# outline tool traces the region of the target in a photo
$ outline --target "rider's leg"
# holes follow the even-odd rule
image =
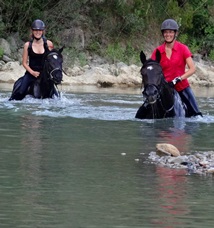
[[[36,78],[34,80],[34,77],[27,72],[26,72],[24,76],[18,79],[14,84],[14,85],[13,89],[12,94],[9,100],[21,100],[27,95],[28,91],[28,89],[30,85]]]
[[[200,115],[202,116],[202,114],[199,110],[195,97],[191,88],[189,87],[185,88],[184,90],[180,91],[179,90],[179,94],[182,100],[185,104],[187,108],[187,117],[195,116]]]
[[[23,78],[22,83],[20,88],[19,93],[25,96],[25,94],[26,96],[30,85],[36,80],[36,78],[32,76],[32,75],[27,72],[26,72]]]

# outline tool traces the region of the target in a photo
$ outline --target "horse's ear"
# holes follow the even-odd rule
[[[59,50],[59,51],[61,54],[65,46],[64,44]]]
[[[158,48],[156,51],[156,60],[159,64],[161,59],[161,54]]]
[[[140,59],[143,65],[146,61],[146,56],[142,50],[140,53]]]

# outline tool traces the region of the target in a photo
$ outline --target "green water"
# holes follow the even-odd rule
[[[1,145],[0,162],[0,227],[33,228],[37,227],[66,228],[139,228],[143,227],[160,228],[190,228],[213,227],[214,221],[213,214],[214,190],[213,176],[188,175],[187,171],[170,169],[153,165],[148,159],[149,152],[155,150],[156,143],[161,142],[172,143],[185,152],[206,151],[214,149],[213,132],[214,117],[212,109],[214,101],[212,98],[199,98],[200,106],[205,114],[204,119],[182,120],[139,121],[132,118],[139,104],[140,95],[122,94],[69,93],[64,95],[60,101],[40,101],[28,99],[21,102],[7,102],[8,93],[3,91],[0,95],[0,141]]]

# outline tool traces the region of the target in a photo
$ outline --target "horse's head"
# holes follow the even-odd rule
[[[47,77],[55,83],[53,84],[60,84],[62,80],[63,74],[62,65],[63,61],[63,57],[61,53],[62,53],[63,48],[62,48],[58,50],[56,49],[54,49],[46,53],[45,57],[44,58],[44,69],[48,76]]]
[[[142,92],[147,101],[151,104],[155,103],[159,97],[160,95],[161,84],[165,81],[164,78],[161,65],[159,64],[161,56],[159,50],[157,50],[156,53],[156,60],[149,59],[147,60],[145,55],[141,50],[140,57],[141,61],[143,65],[140,72],[141,72],[144,88]]]

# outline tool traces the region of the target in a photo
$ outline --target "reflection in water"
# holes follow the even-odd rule
[[[175,170],[157,166],[156,171],[158,180],[157,181],[157,191],[159,195],[158,200],[159,204],[157,205],[159,213],[157,216],[160,220],[158,219],[152,222],[160,227],[166,228],[181,227],[185,227],[185,225],[180,218],[186,216],[190,211],[189,206],[187,202],[187,195],[189,191],[187,184],[187,176],[185,176],[186,170]]]
[[[0,93],[0,142],[2,146],[0,156],[0,223],[2,227],[26,227],[30,228],[39,227],[63,228],[72,227],[114,228],[118,227],[129,228],[133,227],[182,228],[192,227],[196,228],[207,227],[208,221],[212,221],[213,213],[212,202],[214,198],[212,193],[213,182],[206,178],[186,176],[186,170],[172,170],[162,167],[157,167],[150,163],[135,162],[142,152],[142,161],[148,160],[148,153],[155,148],[155,144],[162,142],[173,143],[182,151],[186,152],[190,150],[195,151],[199,148],[214,149],[213,115],[199,119],[185,119],[173,121],[173,119],[149,121],[139,121],[134,118],[135,113],[142,101],[142,95],[124,94],[80,93],[64,94],[61,99],[51,100],[37,100],[28,98],[22,101],[7,102],[9,94]],[[202,99],[206,106],[207,114],[212,112],[213,102]],[[194,218],[203,215],[203,224],[199,224]]]
[[[196,117],[195,120],[197,122],[185,122],[185,119],[173,119],[172,122],[172,127],[167,128],[163,129],[160,129],[159,134],[159,136],[164,143],[168,143],[173,145],[176,147],[177,147],[181,154],[185,154],[190,152],[191,150],[192,141],[194,134],[198,134],[196,133],[200,130],[200,126],[198,122]]]
[[[200,123],[198,122],[188,122],[187,123],[185,119],[166,119],[162,120],[156,120],[152,123],[148,122],[142,122],[141,126],[141,130],[142,138],[147,138],[148,140],[146,141],[147,145],[151,144],[152,148],[152,151],[154,151],[155,145],[158,143],[168,143],[173,145],[178,148],[181,154],[185,154],[189,153],[192,149],[193,139],[194,135],[197,135],[200,130]],[[147,152],[151,152],[151,149],[150,151]]]
[[[42,125],[41,123],[42,117],[33,116],[29,115],[25,115],[21,117],[21,128],[24,134],[23,136],[22,143],[24,147],[24,148],[28,149],[30,153],[34,154],[38,154],[42,149],[42,144],[41,131]]]
[[[28,206],[33,206],[38,203],[41,192],[35,190],[39,188],[41,183],[42,173],[41,166],[43,149],[42,128],[42,117],[32,116],[28,114],[21,117],[21,132],[22,130],[21,139],[21,144],[22,150],[20,154],[20,171],[22,175],[22,187],[26,189],[23,193],[24,193],[23,198],[20,197],[20,200],[23,200],[23,202],[27,202]]]
[[[164,143],[168,143],[173,145],[176,147],[177,147],[181,154],[182,154],[186,153],[190,151],[190,147],[192,142],[192,135],[183,128],[184,129],[176,128],[170,128],[167,130],[162,130],[159,132],[159,136]]]

